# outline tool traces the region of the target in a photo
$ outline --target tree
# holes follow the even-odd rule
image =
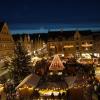
[[[35,69],[35,73],[41,76],[42,75],[43,75],[47,74],[48,70],[50,64],[44,59],[41,60],[36,62]]]
[[[17,44],[14,52],[15,54],[12,60],[11,67],[12,65],[11,72],[11,76],[15,83],[18,84],[19,84],[19,82],[25,78],[25,77],[31,73],[31,68],[30,64],[31,58],[28,54],[28,53],[19,41]]]
[[[4,64],[1,68],[1,69],[6,70],[9,66],[9,64],[10,62],[6,60],[5,62],[4,60]]]

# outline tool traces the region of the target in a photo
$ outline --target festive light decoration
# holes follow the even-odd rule
[[[4,88],[3,84],[0,84],[0,94],[4,89]]]
[[[48,89],[39,89],[41,90],[37,89],[35,90],[38,90],[41,95],[45,95],[48,96],[52,95],[52,92],[55,96],[59,95],[60,92],[62,95],[63,91],[65,94],[68,90],[73,89],[86,88],[88,88],[92,85],[88,84],[84,83],[85,84],[79,84],[72,86],[69,87],[64,89],[56,88],[53,89],[53,90],[46,88]]]
[[[89,44],[86,42],[87,43],[80,45],[83,47],[89,47],[93,46],[93,44]]]
[[[71,45],[65,45],[64,48],[73,48],[75,46]]]
[[[96,73],[95,77],[100,83],[100,68],[98,67],[96,67],[95,70],[95,75]]]
[[[64,68],[64,67],[58,55],[55,55],[52,62],[51,63],[50,68],[49,66],[49,70],[56,71],[63,70]]]
[[[52,82],[51,81],[49,82],[49,77],[47,81],[47,83],[50,83],[50,85],[47,84],[46,85],[43,83],[44,84],[43,87],[41,88],[42,84],[40,84],[40,87],[39,86],[35,89],[35,91],[37,91],[40,94],[40,96],[51,96],[53,94],[53,96],[58,96],[59,94],[62,94],[65,93],[66,94],[68,90],[73,89],[77,90],[78,89],[82,88],[82,89],[88,89],[89,87],[91,87],[91,84],[88,83],[92,78],[89,77],[87,76],[85,77],[84,75],[83,77],[78,77],[76,76],[77,77],[77,80],[74,80],[74,82],[72,84],[69,85],[69,84],[67,85],[68,82],[65,81],[64,85],[62,84],[61,85],[57,85],[57,83],[56,82],[59,82],[60,83],[60,81],[56,81],[57,78],[60,79],[62,77],[58,75],[62,75],[63,76],[62,74],[63,74],[62,71],[64,69],[64,67],[58,55],[55,55],[53,61],[51,63],[50,67],[49,67],[50,72],[48,76],[51,75],[50,78],[51,80],[53,80]],[[24,91],[27,90],[27,91],[30,90],[30,91],[34,91],[34,89],[33,90],[28,87],[25,87],[22,90],[24,90]],[[57,72],[56,77],[55,77],[55,80],[53,80],[54,79],[54,77],[52,77],[54,72]],[[56,83],[53,86],[52,83],[53,83],[53,81]],[[46,81],[42,80],[44,82],[46,83]],[[64,82],[64,79],[62,83]],[[67,86],[64,86],[64,85],[67,85]],[[62,87],[63,85],[64,87]],[[55,74],[54,74],[55,75]],[[52,79],[51,78],[52,78]],[[41,82],[42,83],[42,82]],[[51,83],[50,83],[51,82]],[[50,86],[50,87],[49,86]],[[20,89],[19,90],[20,90]]]
[[[67,93],[68,90],[73,89],[86,88],[92,87],[91,86],[91,84],[88,84],[88,81],[91,79],[87,78],[85,82],[78,83],[74,83],[70,86],[67,88],[61,89],[63,88],[59,88],[47,89],[49,88],[45,89],[41,89],[37,88],[35,90],[39,91],[40,95],[43,95],[46,96],[44,95],[48,96],[52,95],[52,94],[56,96],[60,93],[62,94],[63,93]]]

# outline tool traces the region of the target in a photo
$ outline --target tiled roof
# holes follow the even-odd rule
[[[53,38],[54,39],[60,37],[64,37],[66,39],[71,38],[69,37],[74,36],[75,31],[52,31],[48,32],[48,38]]]
[[[63,89],[64,89],[68,87],[67,83],[63,80],[59,80],[59,82],[55,82],[57,81],[53,82],[55,81],[51,82],[47,81],[38,86],[39,89],[47,89],[47,88],[52,90],[53,89],[60,89],[58,88]]]
[[[90,35],[91,37],[92,33],[90,30],[85,30],[87,31],[79,31],[80,35],[85,36],[89,36]]]
[[[31,86],[35,87],[38,83],[40,79],[40,77],[35,74],[31,74],[25,78],[16,88],[17,89],[21,87],[25,84],[29,86]]]
[[[68,40],[72,40],[73,42],[75,33],[77,30],[75,31],[76,30],[72,31],[49,31],[48,34],[48,41],[53,42],[51,41],[56,41],[57,38],[57,41],[62,41],[63,39]],[[100,31],[96,31],[86,30],[78,30],[79,34],[80,32],[81,38],[82,39],[89,39],[87,38],[91,39],[95,39],[99,37],[100,39]]]

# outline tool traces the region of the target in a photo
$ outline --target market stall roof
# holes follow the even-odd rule
[[[86,82],[87,78],[88,77],[78,76],[77,75],[75,82],[74,80],[74,84],[81,84]]]
[[[55,82],[57,81],[53,82],[55,81],[52,82],[48,81],[38,86],[39,89],[48,89],[52,90],[57,89],[66,89],[68,87],[67,83],[63,80],[64,81],[61,81],[57,82],[59,81]]]
[[[6,70],[1,73],[0,72],[0,77],[2,77],[2,76],[7,74],[9,71],[8,69]]]
[[[65,81],[67,82],[68,86],[70,86],[75,82],[76,78],[76,76],[68,76],[70,77],[65,77]]]
[[[35,87],[38,83],[40,79],[41,78],[37,75],[35,74],[31,74],[27,76],[16,88],[17,89],[21,87],[25,84],[29,86],[31,86]]]
[[[53,59],[49,68],[49,70],[53,71],[57,71],[62,70],[64,69],[64,65],[62,63],[62,61],[61,61],[59,56],[57,55],[55,55]]]
[[[86,76],[82,77],[84,76],[73,76],[75,77],[71,76],[73,77],[66,77],[65,80],[68,84],[68,86],[72,86],[81,84],[85,84],[88,78]]]

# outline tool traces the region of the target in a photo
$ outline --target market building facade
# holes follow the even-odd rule
[[[8,26],[6,22],[1,22],[0,25],[0,58],[2,58],[6,56],[11,56],[13,54],[14,48],[15,44],[14,46],[14,41],[12,36],[9,30]]]
[[[49,36],[49,38],[47,44],[47,50],[48,48],[49,55],[51,55],[55,54],[55,53],[64,55],[65,57],[71,55],[69,56],[81,57],[79,56],[85,57],[87,56],[88,57],[90,56],[88,55],[93,56],[99,57],[100,55],[100,50],[99,46],[100,42],[100,35],[98,34],[96,34],[90,31],[59,31],[57,32],[48,32]]]

